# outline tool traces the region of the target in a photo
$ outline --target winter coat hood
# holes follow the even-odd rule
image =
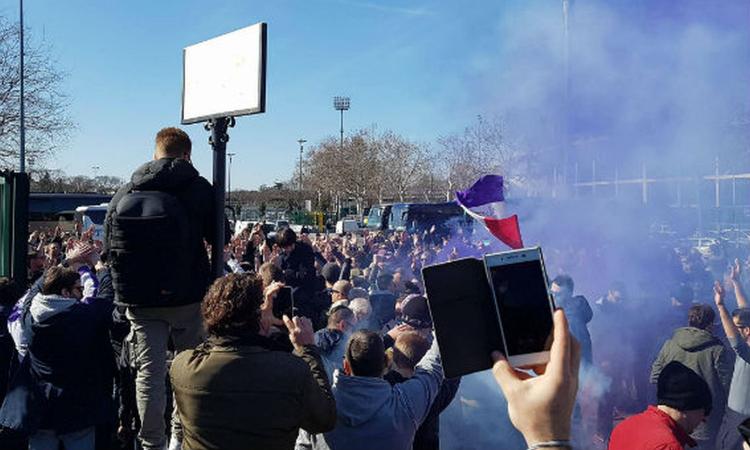
[[[682,327],[675,330],[673,337],[673,341],[682,349],[689,352],[696,352],[715,345],[721,345],[721,342],[709,332],[705,330],[693,327]]]
[[[163,158],[155,160],[149,161],[138,168],[132,175],[131,180],[134,189],[144,191],[154,190],[161,191],[177,191],[181,189],[190,181],[200,176],[199,173],[188,161],[178,158]]]
[[[75,305],[79,301],[73,298],[68,298],[56,295],[46,295],[39,293],[33,299],[29,310],[32,317],[35,322],[41,322],[63,312],[67,311]]]
[[[339,420],[351,427],[357,427],[370,421],[388,402],[392,401],[392,386],[382,378],[354,376],[348,376],[338,371],[334,375],[334,393]]]

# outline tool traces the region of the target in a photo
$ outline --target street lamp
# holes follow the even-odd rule
[[[24,84],[24,78],[25,74],[24,67],[24,27],[23,0],[19,0],[19,85],[19,143],[19,158],[20,156],[19,172],[23,173],[26,171],[25,134],[25,119]]]
[[[299,191],[302,192],[302,168],[303,148],[303,144],[307,142],[305,139],[300,138],[296,141],[298,142],[300,146],[299,165]]]
[[[227,202],[231,208],[231,175],[232,163],[233,157],[237,154],[233,152],[228,152],[227,155],[229,157],[228,176],[228,185]]]
[[[343,115],[344,111],[349,110],[350,106],[350,97],[335,96],[333,100],[335,110],[340,111],[341,115],[340,138],[340,144],[343,149],[343,136],[344,132],[343,123]]]

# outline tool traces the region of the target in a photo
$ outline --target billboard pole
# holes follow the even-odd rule
[[[224,265],[225,217],[224,213],[226,172],[226,144],[229,139],[227,128],[235,126],[235,119],[231,117],[222,117],[209,120],[204,126],[206,130],[212,132],[209,141],[213,151],[213,182],[215,211],[214,224],[214,236],[211,250],[212,272],[215,278],[223,277],[224,273]]]

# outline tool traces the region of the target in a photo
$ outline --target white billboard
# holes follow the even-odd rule
[[[189,124],[220,117],[232,117],[265,112],[266,40],[266,23],[259,23],[185,48],[183,54],[183,87],[182,124]]]

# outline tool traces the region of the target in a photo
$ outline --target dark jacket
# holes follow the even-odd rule
[[[112,303],[102,299],[94,298],[81,301],[37,294],[31,304],[30,314],[24,320],[31,320],[31,336],[28,348],[27,361],[19,368],[28,372],[24,378],[28,384],[24,386],[34,398],[31,402],[26,398],[13,397],[13,401],[6,399],[2,411],[2,425],[13,427],[12,420],[24,414],[31,416],[34,427],[25,431],[32,432],[36,429],[50,429],[60,434],[76,431],[95,425],[106,423],[110,420],[113,406],[111,398],[114,360],[108,337],[108,328],[111,321]]]
[[[281,267],[284,272],[285,283],[289,286],[296,287],[312,294],[314,292],[316,284],[316,273],[314,264],[315,258],[312,246],[303,242],[296,242],[293,250],[288,255],[284,253],[280,258]]]
[[[581,345],[581,359],[583,363],[591,364],[593,360],[592,342],[587,324],[593,319],[593,312],[586,298],[581,295],[577,295],[562,303],[556,305],[564,310],[569,323],[571,333]]]
[[[427,416],[419,427],[415,435],[413,446],[413,450],[440,450],[439,427],[440,423],[439,418],[440,414],[448,407],[453,400],[457,392],[460,385],[460,377],[458,378],[444,379]],[[389,382],[392,386],[409,380],[396,371],[391,371],[384,376],[384,379]]]
[[[309,318],[315,322],[316,327],[322,325],[320,317],[328,306],[322,304],[316,296],[317,279],[314,263],[315,258],[312,246],[298,240],[290,254],[283,253],[280,257],[280,266],[284,273],[285,284],[294,288],[294,298],[295,306],[301,315]]]
[[[665,342],[652,366],[651,377],[651,382],[656,383],[663,368],[672,361],[678,361],[692,370],[705,380],[709,387],[712,397],[712,410],[706,422],[693,432],[693,437],[699,440],[715,440],[720,427],[727,401],[729,389],[733,371],[732,354],[722,343],[719,339],[706,330],[692,327],[684,327],[676,329],[671,339]]]
[[[201,449],[267,449],[292,449],[300,428],[316,433],[328,431],[334,427],[336,418],[335,402],[316,347],[312,346],[305,347],[304,353],[298,356],[275,350],[275,344],[263,337],[251,335],[237,338],[211,338],[195,349],[182,352],[173,361],[170,371],[175,400],[180,414],[184,435],[182,446],[184,450]]]
[[[212,185],[187,161],[182,159],[163,158],[145,163],[134,172],[129,183],[120,188],[110,202],[104,224],[104,250],[109,251],[111,226],[113,218],[113,212],[122,197],[134,190],[166,192],[173,195],[178,199],[188,215],[189,253],[191,257],[190,279],[184,281],[190,284],[185,298],[165,304],[155,299],[149,302],[148,306],[176,306],[200,302],[201,301],[212,278],[207,254],[203,239],[212,244],[214,235],[214,206]],[[145,306],[140,299],[117,298],[118,303],[127,306]]]

